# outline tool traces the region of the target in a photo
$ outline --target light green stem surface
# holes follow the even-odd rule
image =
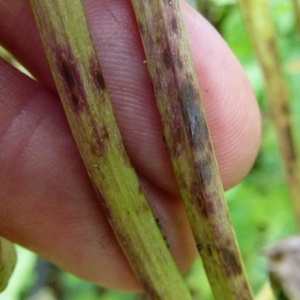
[[[230,218],[209,133],[206,122],[205,113],[201,101],[197,79],[191,57],[187,38],[178,2],[177,0],[131,0],[141,34],[146,56],[148,69],[153,86],[164,130],[164,136],[172,162],[177,181],[196,243],[200,254],[215,298],[223,300],[228,299],[252,299],[252,295],[247,281]]]
[[[53,76],[73,134],[87,170],[98,196],[103,209],[118,240],[130,264],[138,279],[151,299],[191,299],[189,292],[171,256],[142,190],[135,172],[128,158],[117,126],[108,92],[99,65],[84,13],[83,7],[80,0],[55,0],[49,1],[31,0],[31,4]]]
[[[0,292],[2,292],[6,287],[15,267],[17,258],[16,257],[16,253],[14,245],[9,241],[1,237],[0,238]]]

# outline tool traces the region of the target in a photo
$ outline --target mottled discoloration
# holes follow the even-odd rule
[[[163,61],[166,68],[169,69],[172,67],[172,58],[169,51],[166,48],[163,54]]]
[[[238,272],[238,264],[234,258],[238,258],[234,242],[228,247],[222,243],[227,236],[232,236],[231,232],[227,230],[231,225],[227,213],[224,209],[225,203],[222,192],[218,171],[211,148],[211,144],[203,108],[201,102],[197,81],[189,51],[181,16],[174,13],[179,2],[170,0],[156,1],[132,1],[137,8],[139,21],[147,17],[142,38],[148,64],[148,69],[156,97],[157,105],[161,116],[163,128],[167,138],[167,142],[177,182],[187,209],[189,219],[196,241],[196,246],[201,255],[205,258],[204,263],[213,291],[229,299],[240,299],[231,295],[237,286],[234,282],[226,281],[225,262],[229,270]],[[227,255],[224,251],[225,259],[221,257],[218,252],[219,248],[224,249],[234,249]],[[147,8],[150,13],[148,18],[146,13]],[[161,33],[163,28],[167,33]],[[160,41],[157,36],[162,36]],[[220,205],[220,200],[224,205]]]
[[[87,108],[88,106],[85,92],[83,82],[78,69],[73,55],[70,49],[63,49],[59,48],[57,51],[56,60],[57,67],[60,75],[62,84],[63,84],[64,94],[66,96],[67,104],[72,107],[73,112],[79,112]]]
[[[227,276],[233,276],[240,275],[242,272],[242,268],[234,253],[229,249],[220,249],[220,252],[222,256],[224,264],[224,268]]]
[[[181,70],[183,67],[183,62],[182,61],[178,56],[177,61],[177,65]]]
[[[153,288],[151,282],[142,274],[140,273],[137,275],[140,281],[140,282],[143,287],[149,298],[150,299],[162,299],[155,289]]]
[[[177,33],[178,31],[178,27],[176,18],[174,17],[171,22],[171,26],[174,33]]]
[[[180,111],[179,106],[175,104],[171,104],[171,109],[169,110],[173,112],[168,121],[170,122],[170,133],[168,136],[168,140],[167,140],[169,148],[168,146],[168,150],[171,152],[172,156],[179,157],[183,152],[183,148],[186,147],[185,139],[184,133],[181,128]]]
[[[96,87],[102,90],[106,89],[106,87],[102,72],[101,71],[98,61],[95,59],[91,59],[90,64],[90,74]]]
[[[93,153],[99,156],[103,155],[104,151],[105,153],[107,143],[108,143],[109,138],[109,134],[107,129],[104,125],[101,127],[99,129],[95,122],[92,122],[91,124],[92,130],[91,149]]]
[[[182,143],[184,140],[182,133],[180,129],[181,128],[175,127],[177,128],[172,128],[172,138],[171,136],[172,144],[172,154],[178,157],[179,156],[182,154]]]
[[[144,265],[136,251],[135,243],[131,240],[130,240],[128,236],[124,235],[123,230],[117,226],[115,226],[114,231],[119,243],[126,254],[126,256],[130,263],[130,265],[134,267],[133,269],[139,281],[143,287],[145,291],[150,298],[151,299],[161,299],[160,295],[158,293],[153,287],[151,283],[145,274],[143,266],[145,266]]]
[[[104,124],[100,129],[100,135],[102,139],[102,140],[107,141],[109,138],[109,134],[106,126]]]
[[[197,198],[199,206],[201,211],[201,215],[205,218],[207,219],[211,217],[215,212],[215,208],[214,204],[212,200],[208,198],[205,198],[202,194],[202,196],[201,198]]]
[[[209,184],[211,180],[212,176],[211,169],[211,164],[209,160],[200,160],[196,165],[198,173],[201,179],[201,181],[207,183],[205,184]]]
[[[211,217],[211,216],[215,214],[215,207],[213,199],[211,199],[209,195],[205,194],[205,189],[203,188],[203,184],[201,185],[197,179],[191,186],[190,191],[191,198],[193,199],[194,205],[199,211],[202,217],[207,219]]]
[[[196,88],[191,84],[188,83],[183,85],[180,89],[180,93],[182,114],[185,122],[187,124],[188,128],[187,128],[190,145],[194,148],[202,150],[204,149],[209,137],[208,131],[204,114],[200,107],[200,97],[198,92]]]

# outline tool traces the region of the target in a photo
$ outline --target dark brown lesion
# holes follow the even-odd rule
[[[107,129],[105,125],[104,125],[101,127],[99,129],[94,120],[92,123],[91,121],[92,134],[92,138],[90,144],[91,150],[93,154],[99,156],[103,156],[103,155],[106,150],[106,146],[108,142],[109,138],[109,134]]]
[[[174,33],[177,33],[178,31],[178,26],[177,21],[175,17],[174,16],[171,22],[171,26]]]
[[[106,89],[106,86],[103,75],[100,68],[98,60],[96,58],[92,58],[90,61],[90,67],[89,69],[91,78],[92,78],[95,85],[98,89],[102,90]]]
[[[211,165],[210,161],[206,158],[198,162],[197,163],[196,165],[198,173],[201,179],[201,181],[206,182],[204,183],[209,184],[211,180],[212,176],[211,169]]]
[[[180,57],[178,57],[177,60],[177,65],[179,68],[180,69],[184,68],[183,67],[183,63]]]
[[[236,257],[234,252],[233,252],[229,249],[220,249],[220,253],[221,253],[224,264],[224,268],[227,276],[233,276],[240,275],[242,272],[242,268],[239,262]]]
[[[104,139],[105,141],[109,139],[109,133],[106,126],[104,124],[100,129],[100,135],[103,141]]]
[[[64,95],[66,99],[68,105],[72,107],[73,111],[78,112],[83,110],[87,108],[88,106],[86,94],[81,76],[79,71],[73,54],[70,47],[64,47],[66,48],[59,47],[56,52],[56,62],[58,70],[60,76],[59,81],[60,79],[62,83],[64,88]]]
[[[216,211],[215,205],[213,199],[206,194],[202,183],[200,182],[202,181],[197,179],[196,181],[191,184],[189,191],[191,199],[193,203],[193,206],[197,209],[199,214],[205,219],[208,219],[217,212]]]
[[[189,188],[189,192],[191,200],[193,204],[193,206],[202,217],[202,218],[207,219],[211,218],[216,212],[216,206],[215,201],[216,199],[208,194],[207,193],[201,178],[199,178],[198,174],[195,174],[195,177],[197,177],[194,182],[192,182]]]
[[[190,144],[193,148],[203,150],[205,147],[209,139],[208,128],[207,128],[205,116],[203,111],[200,107],[200,96],[197,89],[192,84],[188,83],[183,85],[180,89],[180,94],[179,94],[181,106],[182,113],[187,129],[188,136]]]
[[[184,148],[186,145],[185,140],[186,142],[186,137],[183,130],[182,131],[181,124],[182,120],[180,120],[180,110],[179,106],[175,103],[170,103],[171,106],[169,110],[173,113],[169,115],[168,122],[170,124],[168,124],[170,132],[167,137],[167,143],[168,149],[171,155],[171,156],[178,157],[182,155],[184,150]]]
[[[198,197],[198,200],[199,206],[201,210],[201,214],[205,219],[209,219],[211,216],[215,214],[215,209],[213,201],[209,199],[205,199],[205,201],[203,197],[202,196],[200,200]]]
[[[167,49],[165,49],[163,55],[163,62],[166,68],[169,69],[172,67],[173,61],[172,62],[172,57],[169,50]]]
[[[94,78],[96,83],[98,83],[98,84],[101,89],[105,89],[106,87],[104,79],[102,74],[100,70],[101,69],[97,69],[94,73]]]

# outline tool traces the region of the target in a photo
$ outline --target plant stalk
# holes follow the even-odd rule
[[[243,14],[246,26],[253,45],[254,52],[260,65],[264,77],[266,98],[269,110],[270,117],[276,132],[280,154],[285,174],[287,186],[289,191],[297,225],[299,232],[300,228],[300,196],[299,189],[300,185],[299,156],[296,150],[296,142],[294,136],[294,129],[289,101],[289,91],[280,64],[280,60],[276,45],[276,36],[267,1],[263,0],[240,0],[240,4]]]
[[[253,299],[245,274],[229,214],[206,120],[205,114],[201,100],[198,83],[180,10],[178,0],[131,0],[139,27],[145,51],[148,70],[152,82],[161,119],[164,130],[164,136],[190,225],[195,239],[197,248],[202,258],[204,267],[215,298],[224,300],[229,299]]]
[[[300,5],[298,0],[292,0],[292,3],[294,14],[296,27],[298,35],[298,38],[300,38]]]
[[[140,185],[136,174],[126,153],[114,115],[112,105],[98,61],[90,33],[81,0],[49,1],[31,0],[31,4],[44,47],[57,88],[74,137],[88,174],[94,186],[104,212],[136,276],[148,295],[150,299],[191,299],[190,294],[177,268],[167,247]]]

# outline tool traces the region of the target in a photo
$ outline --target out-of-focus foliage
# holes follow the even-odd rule
[[[292,213],[277,146],[275,134],[270,122],[264,96],[262,77],[248,38],[237,1],[233,0],[188,0],[191,4],[202,12],[219,31],[239,60],[248,76],[255,92],[261,109],[263,121],[263,132],[261,149],[255,164],[251,172],[238,186],[227,192],[227,198],[232,219],[250,281],[255,293],[259,291],[267,279],[266,259],[261,252],[262,248],[280,240],[285,237],[296,233],[296,228]],[[297,34],[291,1],[285,0],[269,0],[272,14],[278,37],[278,46],[283,68],[290,91],[290,102],[296,127],[299,128],[295,133],[299,145],[300,138],[300,106],[297,101],[300,96],[299,78],[300,74],[300,40]],[[69,274],[61,273],[59,277],[60,285],[63,290],[63,300],[95,299],[112,300],[142,300],[144,296],[104,290],[82,281]],[[14,300],[29,299],[28,296],[36,279],[39,275],[35,270],[35,259],[26,259],[27,251],[20,250],[19,263],[6,294],[0,295],[0,300]],[[198,260],[186,276],[187,283],[196,299],[212,300],[200,260]],[[44,297],[38,299],[56,299],[46,288]]]

